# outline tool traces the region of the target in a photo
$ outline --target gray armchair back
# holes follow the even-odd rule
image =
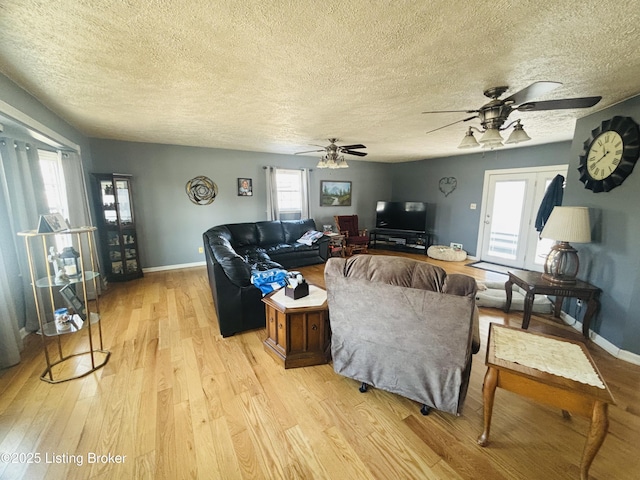
[[[460,414],[467,392],[472,356],[479,348],[479,337],[474,299],[476,288],[475,279],[464,275],[449,275],[441,268],[424,262],[401,257],[361,255],[353,258],[329,258],[325,268],[325,280],[328,296],[329,314],[332,333],[332,352],[334,369],[337,373],[369,385],[404,396],[431,408],[454,414]]]

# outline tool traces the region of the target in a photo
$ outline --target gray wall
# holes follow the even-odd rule
[[[434,236],[433,243],[447,245],[451,242],[462,243],[465,250],[472,256],[476,255],[484,176],[486,170],[568,164],[571,142],[562,142],[526,148],[496,150],[452,157],[390,165],[393,189],[392,196],[395,201],[421,201],[430,203],[429,214]],[[446,197],[439,189],[439,180],[444,177],[456,177],[458,187]],[[470,203],[477,203],[477,210],[470,210]]]
[[[568,179],[563,204],[586,206],[590,208],[593,234],[592,244],[575,245],[579,251],[581,276],[589,282],[602,288],[600,313],[596,318],[592,328],[618,347],[640,355],[640,317],[637,313],[634,300],[640,299],[640,255],[638,251],[640,235],[640,166],[636,165],[635,169],[622,185],[609,192],[595,193],[585,188],[579,180],[579,156],[583,149],[583,144],[590,136],[592,130],[600,126],[601,122],[616,115],[629,116],[640,124],[640,96],[578,120],[571,148]]]
[[[310,168],[310,214],[319,229],[325,224],[334,224],[333,215],[358,213],[364,228],[375,223],[375,204],[377,200],[390,198],[391,188],[386,175],[386,164],[349,160],[350,168],[337,170],[315,169],[318,159],[314,157],[268,154],[240,151],[91,139],[91,149],[94,161],[93,173],[127,173],[133,175],[133,190],[140,245],[141,264],[145,268],[184,264],[204,261],[204,255],[197,252],[202,243],[202,233],[212,226],[228,223],[266,220],[266,179],[264,165],[288,168]],[[320,180],[352,180],[352,207],[320,207]],[[218,185],[219,194],[211,205],[203,206],[192,204],[185,193],[185,182],[198,175],[208,176]],[[252,178],[254,195],[249,197],[237,197],[237,178]]]

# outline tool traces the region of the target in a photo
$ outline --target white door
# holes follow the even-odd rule
[[[516,169],[486,172],[479,236],[479,250],[481,260],[513,267],[541,271],[547,254],[553,242],[548,240],[540,240],[535,229],[535,220],[538,210],[548,186],[557,174],[566,176],[567,166],[542,167],[529,169]]]

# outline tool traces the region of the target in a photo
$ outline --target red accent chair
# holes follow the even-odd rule
[[[343,216],[333,216],[337,227],[340,234],[345,236],[345,248],[347,256],[351,256],[355,253],[368,253],[369,238],[367,229],[360,230],[358,227],[358,215],[345,215]]]

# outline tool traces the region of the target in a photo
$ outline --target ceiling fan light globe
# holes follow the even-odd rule
[[[505,144],[515,144],[531,140],[531,139],[528,135],[524,130],[522,125],[518,123],[514,128],[514,129],[508,138],[505,142]]]
[[[484,142],[486,143],[482,144],[482,148],[487,149],[493,150],[495,148],[500,148],[504,147],[504,144],[501,142],[496,141],[494,142]]]
[[[349,168],[349,167],[344,156],[340,156],[337,162],[337,168]]]
[[[502,146],[503,139],[498,130],[494,128],[488,128],[483,134],[479,140],[479,143],[489,146],[494,145],[498,143]]]
[[[479,144],[475,138],[472,133],[470,134],[466,134],[465,136],[460,143],[458,147],[458,148],[463,149],[470,148],[474,148],[479,146]]]

